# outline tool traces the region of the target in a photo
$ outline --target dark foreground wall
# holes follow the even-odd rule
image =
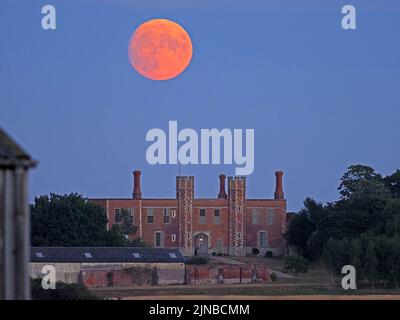
[[[270,281],[267,265],[256,264],[252,265],[217,265],[213,266],[205,265],[186,265],[186,284],[196,285],[197,284],[216,284],[220,283],[231,284],[266,282]]]

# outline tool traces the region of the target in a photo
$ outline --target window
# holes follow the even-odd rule
[[[87,252],[85,252],[84,255],[86,258],[92,258],[92,257],[91,253]]]
[[[39,258],[43,258],[44,257],[42,253],[43,252],[36,252],[36,254],[35,255]]]
[[[199,222],[201,224],[205,224],[206,222],[206,210],[204,209],[200,209]]]
[[[152,208],[148,208],[147,211],[147,223],[149,224],[153,224],[154,222],[154,209]]]
[[[133,252],[132,254],[134,258],[138,259],[139,257],[140,259],[140,254],[136,252]]]
[[[155,232],[155,247],[163,247],[163,232],[159,231],[157,232]]]
[[[171,211],[171,215],[173,219],[174,218],[176,217],[176,210],[174,209],[169,210]]]
[[[259,209],[257,208],[253,208],[252,211],[252,224],[254,225],[258,225],[259,223]]]
[[[127,208],[126,211],[127,211],[131,226],[132,225],[134,224],[134,218],[133,209],[131,208]]]
[[[163,218],[163,223],[165,224],[169,224],[170,222],[170,210],[168,209],[164,209]]]
[[[275,214],[274,213],[274,209],[272,208],[268,208],[267,211],[267,225],[271,225],[274,224],[274,218]]]
[[[114,219],[116,224],[119,224],[123,222],[123,220],[127,220],[132,226],[133,224],[133,209],[131,208],[116,208],[114,212]]]
[[[121,215],[121,208],[116,208],[114,212],[114,217],[115,223],[121,223],[122,216]]]
[[[174,242],[176,241],[176,236],[177,235],[173,234],[171,236],[171,241]]]
[[[259,247],[263,248],[267,248],[268,245],[267,240],[267,232],[265,231],[260,231],[259,234]]]
[[[220,224],[221,222],[220,209],[214,209],[214,223],[216,224]]]
[[[176,253],[172,252],[169,252],[169,257],[173,259],[176,259],[177,257]]]

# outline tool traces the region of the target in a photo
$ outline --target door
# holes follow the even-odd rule
[[[217,254],[222,254],[223,252],[223,241],[222,239],[218,239],[217,242]]]
[[[204,234],[205,233],[201,233],[197,235],[196,234],[195,239],[196,253],[199,255],[208,255],[209,251],[209,240],[208,235]]]

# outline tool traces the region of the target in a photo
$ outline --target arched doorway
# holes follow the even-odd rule
[[[207,234],[203,233],[200,233],[195,236],[195,246],[197,255],[208,255],[209,251],[209,238]]]

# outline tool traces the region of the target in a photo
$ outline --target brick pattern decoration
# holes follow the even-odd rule
[[[245,245],[246,232],[245,223],[245,201],[246,177],[229,177],[228,182],[229,215],[229,245],[235,253],[236,248],[243,248]]]
[[[179,239],[180,247],[187,248],[193,248],[193,230],[192,226],[193,216],[193,210],[194,188],[194,177],[178,176],[176,179],[177,196],[178,204],[179,228]]]
[[[267,266],[263,264],[250,264],[248,265],[216,265],[212,266],[206,265],[186,265],[186,278],[185,283],[188,285],[219,284],[234,284],[257,283],[263,283],[271,281],[268,271]]]
[[[155,264],[147,264],[149,265],[139,267],[131,266],[128,268],[122,268],[118,265],[108,266],[103,265],[101,268],[91,267],[81,267],[78,278],[81,283],[88,287],[119,287],[142,286],[169,285],[185,284],[185,270],[183,266],[178,265],[175,267],[161,267]]]

